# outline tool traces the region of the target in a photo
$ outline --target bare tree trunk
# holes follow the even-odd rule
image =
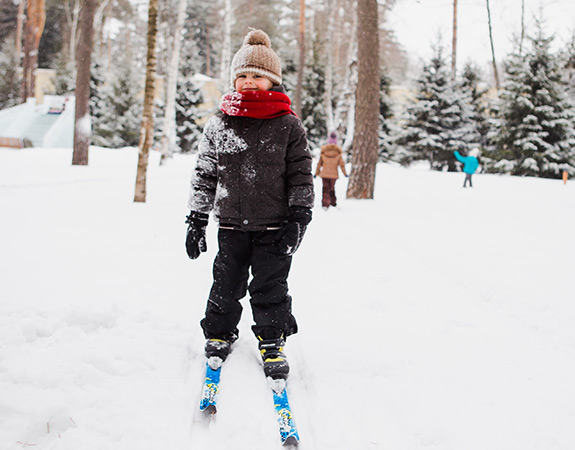
[[[210,77],[212,76],[211,65],[211,47],[210,42],[211,38],[210,27],[206,27],[206,34],[205,38],[206,42],[206,54],[205,58],[206,62],[206,66],[205,75],[209,76]]]
[[[353,143],[352,166],[347,193],[347,198],[365,199],[372,199],[374,194],[375,176],[378,154],[379,89],[380,85],[378,21],[378,9],[377,0],[359,0],[357,9],[358,21],[358,82],[356,92],[356,100],[355,115],[356,123]]]
[[[452,64],[451,69],[452,75],[452,79],[455,79],[456,71],[456,65],[457,43],[457,0],[453,0],[453,25],[452,48]]]
[[[24,0],[20,0],[18,5],[17,18],[16,32],[15,39],[15,52],[16,60],[20,61],[21,57],[22,47],[22,40],[23,28],[25,16],[24,12],[25,4]]]
[[[358,45],[358,14],[353,15],[351,34],[351,38],[348,46],[346,60],[346,72],[345,79],[349,81],[342,91],[342,97],[339,103],[346,105],[345,127],[346,135],[342,147],[343,152],[346,153],[351,149],[353,143],[355,131],[355,121],[356,91],[358,79],[357,49]],[[351,2],[354,9],[358,8],[356,2]]]
[[[224,7],[224,31],[222,53],[220,71],[220,87],[224,93],[230,89],[230,82],[231,50],[231,40],[233,9],[231,0],[225,0]]]
[[[100,4],[95,14],[94,21],[94,27],[96,35],[95,42],[98,43],[97,55],[101,57],[104,53],[103,48],[104,50],[105,40],[104,31],[106,19],[106,11],[109,10],[110,4],[111,6],[110,0],[100,0]]]
[[[149,152],[153,142],[153,113],[155,86],[156,56],[156,48],[157,34],[158,0],[149,0],[148,22],[147,45],[147,55],[146,78],[144,104],[143,116],[140,134],[139,153],[134,202],[146,202],[146,180]]]
[[[90,90],[91,66],[91,58],[93,46],[94,29],[93,25],[94,17],[97,8],[98,0],[84,0],[79,15],[79,41],[76,47],[76,91],[74,140],[72,165],[87,165],[88,161],[89,147],[91,139],[91,121],[89,108]]]
[[[80,0],[74,0],[74,5],[72,11],[70,11],[70,6],[68,1],[66,1],[65,6],[66,19],[68,26],[70,30],[69,43],[69,54],[70,62],[73,62],[76,52],[76,47],[78,39],[77,31],[78,27],[79,18],[81,5]]]
[[[519,53],[521,56],[522,52],[522,48],[524,39],[525,31],[525,25],[524,21],[525,11],[525,2],[526,1],[522,0],[521,5],[521,31],[520,38]]]
[[[303,79],[305,64],[305,0],[300,0],[299,5],[300,9],[299,14],[299,60],[297,76],[297,81],[295,95],[295,112],[301,119],[302,111],[302,101]]]
[[[24,44],[23,74],[22,89],[22,99],[24,103],[30,97],[35,97],[35,72],[37,68],[38,60],[38,50],[39,44],[44,28],[46,17],[45,4],[44,0],[28,0],[27,9],[27,18],[25,27]]]
[[[334,114],[332,105],[333,89],[333,41],[332,37],[334,33],[334,24],[335,20],[334,15],[337,11],[333,6],[334,0],[326,0],[326,8],[328,16],[326,42],[325,46],[327,53],[325,81],[325,96],[326,112],[327,128],[328,132],[335,130],[335,125]]]
[[[497,67],[496,59],[495,55],[494,46],[492,31],[491,17],[489,0],[486,0],[487,11],[488,17],[489,35],[491,47],[493,69],[496,88],[499,90],[500,85],[499,81],[499,77]]]
[[[179,0],[177,18],[173,38],[166,83],[167,84],[166,93],[165,115],[164,119],[163,134],[160,141],[160,153],[161,151],[160,166],[164,163],[167,158],[171,157],[176,144],[176,101],[179,63],[180,59],[180,51],[182,36],[182,31],[186,12],[187,0]]]

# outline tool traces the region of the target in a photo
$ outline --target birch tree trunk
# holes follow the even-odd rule
[[[346,74],[345,78],[347,82],[341,90],[342,96],[339,103],[345,105],[346,115],[345,113],[346,133],[342,148],[343,152],[346,153],[351,149],[353,142],[355,131],[355,117],[356,91],[358,78],[357,49],[358,25],[358,18],[356,13],[353,17],[351,32],[351,38],[348,46],[346,70]],[[354,10],[357,6],[354,1]]]
[[[334,15],[338,12],[334,7],[334,0],[326,0],[326,8],[328,16],[326,41],[327,59],[326,63],[325,84],[326,122],[328,133],[336,129],[332,104],[333,90],[333,51],[334,53],[333,45],[333,41],[332,37],[334,33],[334,25],[335,19]]]
[[[179,0],[178,7],[178,11],[171,49],[166,84],[167,84],[166,93],[165,113],[163,130],[163,134],[160,140],[160,153],[161,151],[160,165],[164,164],[167,158],[172,156],[176,143],[176,101],[179,63],[180,59],[180,52],[182,36],[182,31],[186,14],[187,0]]]
[[[295,95],[295,112],[301,119],[302,107],[302,101],[303,79],[305,64],[305,0],[300,0],[299,5],[300,9],[299,14],[299,59],[297,75],[297,81]]]
[[[106,36],[104,35],[104,31],[106,19],[106,11],[110,9],[110,0],[100,0],[100,4],[95,14],[94,21],[94,28],[96,35],[95,41],[99,44],[97,51],[98,56],[103,57],[106,40]]]
[[[156,54],[158,4],[158,0],[149,0],[148,22],[147,45],[147,58],[144,106],[139,143],[139,152],[134,202],[146,202],[146,182],[149,152],[153,142],[153,112],[155,88]]]
[[[364,199],[373,199],[376,167],[378,156],[379,87],[380,83],[379,58],[378,9],[377,0],[359,0],[357,9],[358,21],[357,27],[358,55],[358,80],[356,92],[355,121],[355,131],[353,143],[352,166],[347,192],[347,198]]]
[[[233,15],[232,0],[225,0],[224,5],[224,31],[220,72],[220,88],[223,92],[227,92],[230,88],[230,80],[231,52],[231,38]]]
[[[22,99],[24,103],[29,98],[35,96],[35,74],[38,63],[38,50],[39,44],[44,28],[46,17],[45,4],[44,0],[28,0],[27,7],[27,17],[25,26],[24,39],[23,77],[22,86]]]
[[[99,0],[83,0],[79,16],[78,27],[79,25],[79,41],[76,47],[76,84],[75,119],[73,153],[72,165],[88,165],[89,146],[91,139],[91,121],[89,108],[90,90],[91,64],[91,59],[93,44],[94,29],[93,25],[94,17]]]
[[[74,0],[73,10],[70,10],[70,5],[68,1],[66,1],[65,6],[66,21],[70,30],[69,43],[69,54],[70,62],[73,62],[76,52],[76,47],[78,39],[78,34],[77,32],[81,5],[80,0]]]

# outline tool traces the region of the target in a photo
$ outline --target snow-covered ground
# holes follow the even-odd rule
[[[293,369],[288,386],[304,450],[572,450],[575,446],[575,193],[575,182],[475,174],[473,189],[462,189],[463,174],[430,172],[425,168],[405,169],[383,164],[378,167],[376,197],[373,201],[345,200],[346,179],[338,180],[339,207],[326,211],[317,206],[303,246],[295,256],[289,283],[301,332],[288,340],[286,350]],[[184,251],[186,202],[193,157],[177,155],[166,167],[159,167],[157,153],[151,154],[146,204],[132,203],[138,151],[91,149],[89,167],[71,167],[71,149],[0,150],[0,449],[116,450],[205,449],[269,450],[280,447],[271,397],[261,370],[247,304],[241,326],[241,337],[224,367],[218,416],[210,425],[199,420],[198,407],[203,367],[203,340],[199,326],[211,281],[211,266],[216,249],[216,226],[209,224],[208,253],[191,262]],[[319,206],[320,179],[316,183]]]

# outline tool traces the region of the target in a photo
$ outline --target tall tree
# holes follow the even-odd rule
[[[24,38],[23,78],[22,83],[22,99],[24,102],[30,97],[35,97],[35,72],[37,68],[38,60],[38,49],[41,37],[43,32],[46,19],[45,0],[28,0],[27,7],[27,14]]]
[[[303,82],[304,78],[305,60],[305,43],[306,39],[305,34],[305,0],[299,0],[299,33],[298,37],[299,57],[299,61],[297,69],[297,82],[295,94],[295,109],[297,114],[301,117],[303,108],[302,101]]]
[[[121,59],[117,60],[110,70],[106,70],[97,64],[93,67],[92,78],[91,110],[94,132],[92,144],[110,148],[118,148],[130,146],[138,146],[139,138],[139,131],[142,118],[143,103],[140,94],[143,88],[143,84],[140,78],[140,71],[134,66],[133,61],[129,55],[123,54]]]
[[[231,43],[231,34],[233,18],[232,0],[224,0],[224,27],[220,68],[220,88],[224,91],[228,91],[230,84],[230,68],[232,56]]]
[[[146,181],[149,153],[153,140],[153,112],[155,88],[156,54],[158,4],[158,0],[149,0],[148,15],[147,52],[146,78],[143,116],[141,125],[138,163],[134,202],[146,202]]]
[[[490,43],[492,58],[493,73],[496,89],[500,89],[500,83],[498,71],[496,58],[495,54],[492,27],[491,13],[489,0],[486,0],[487,13],[488,19],[488,26]]]
[[[377,0],[358,0],[357,10],[358,24],[358,82],[356,92],[355,121],[355,132],[353,142],[352,167],[347,192],[347,198],[366,199],[373,199],[374,191],[376,166],[378,157],[379,88],[380,84],[378,10]]]
[[[23,26],[25,18],[24,12],[25,4],[25,0],[19,0],[17,14],[17,19],[15,41],[15,54],[18,60],[20,60],[22,47],[22,40]]]
[[[456,66],[457,44],[457,0],[453,0],[453,21],[452,44],[452,56],[451,65],[452,79],[455,79],[456,71]]]
[[[16,58],[11,41],[6,41],[5,44],[0,46],[0,74],[2,74],[2,81],[0,84],[0,110],[17,105],[20,101],[19,91],[20,79],[18,68],[19,64],[19,58]]]
[[[175,25],[173,35],[166,81],[166,92],[165,113],[163,127],[163,134],[160,140],[160,147],[161,155],[160,164],[164,163],[166,159],[170,157],[174,150],[176,143],[176,101],[178,77],[178,69],[180,58],[180,51],[182,36],[182,32],[187,4],[187,0],[178,0],[178,11]]]
[[[557,177],[563,170],[567,170],[571,175],[575,173],[575,127],[575,113],[572,102],[567,97],[567,89],[563,76],[564,72],[563,63],[551,50],[553,38],[545,35],[540,22],[536,35],[529,38],[531,46],[530,51],[520,55],[517,50],[512,56],[507,68],[507,77],[500,94],[499,117],[501,122],[495,135],[496,147],[492,158],[498,161],[491,169],[515,175],[544,177],[549,178]]]
[[[73,165],[88,165],[88,159],[89,147],[91,139],[91,122],[89,102],[90,98],[91,61],[92,57],[93,41],[94,32],[93,23],[95,13],[99,0],[83,0],[79,17],[79,32],[80,36],[78,44],[76,48],[76,91],[75,120],[73,152]]]
[[[67,47],[64,45],[67,44],[66,35],[65,12],[60,0],[45,0],[46,18],[44,30],[39,46],[38,53],[38,67],[45,68],[56,69],[56,62],[65,54],[68,60],[70,59],[66,51]]]
[[[521,0],[521,28],[520,37],[519,52],[521,55],[523,48],[523,44],[525,36],[525,1]]]
[[[358,66],[357,57],[358,45],[357,41],[358,31],[358,14],[353,14],[352,21],[349,25],[350,29],[349,35],[353,37],[348,44],[345,54],[342,58],[343,74],[342,79],[346,80],[340,92],[336,105],[336,123],[340,122],[345,132],[345,138],[342,146],[343,152],[349,152],[353,143],[355,131],[356,93],[356,89],[358,81]]]
[[[398,159],[406,165],[415,160],[427,160],[432,170],[456,170],[453,150],[470,150],[474,146],[478,145],[478,135],[471,106],[471,90],[463,89],[457,81],[452,79],[447,60],[443,55],[443,48],[439,44],[430,62],[425,65],[419,78],[417,91],[413,103],[407,107],[406,114],[404,121],[407,125],[396,141],[406,149],[406,153],[398,153]]]

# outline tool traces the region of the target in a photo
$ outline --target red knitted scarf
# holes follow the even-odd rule
[[[262,119],[269,119],[288,114],[296,114],[290,109],[291,102],[288,96],[282,93],[273,91],[247,91],[242,93],[236,92],[232,92],[224,95],[220,105],[221,111],[230,116],[238,116]]]

